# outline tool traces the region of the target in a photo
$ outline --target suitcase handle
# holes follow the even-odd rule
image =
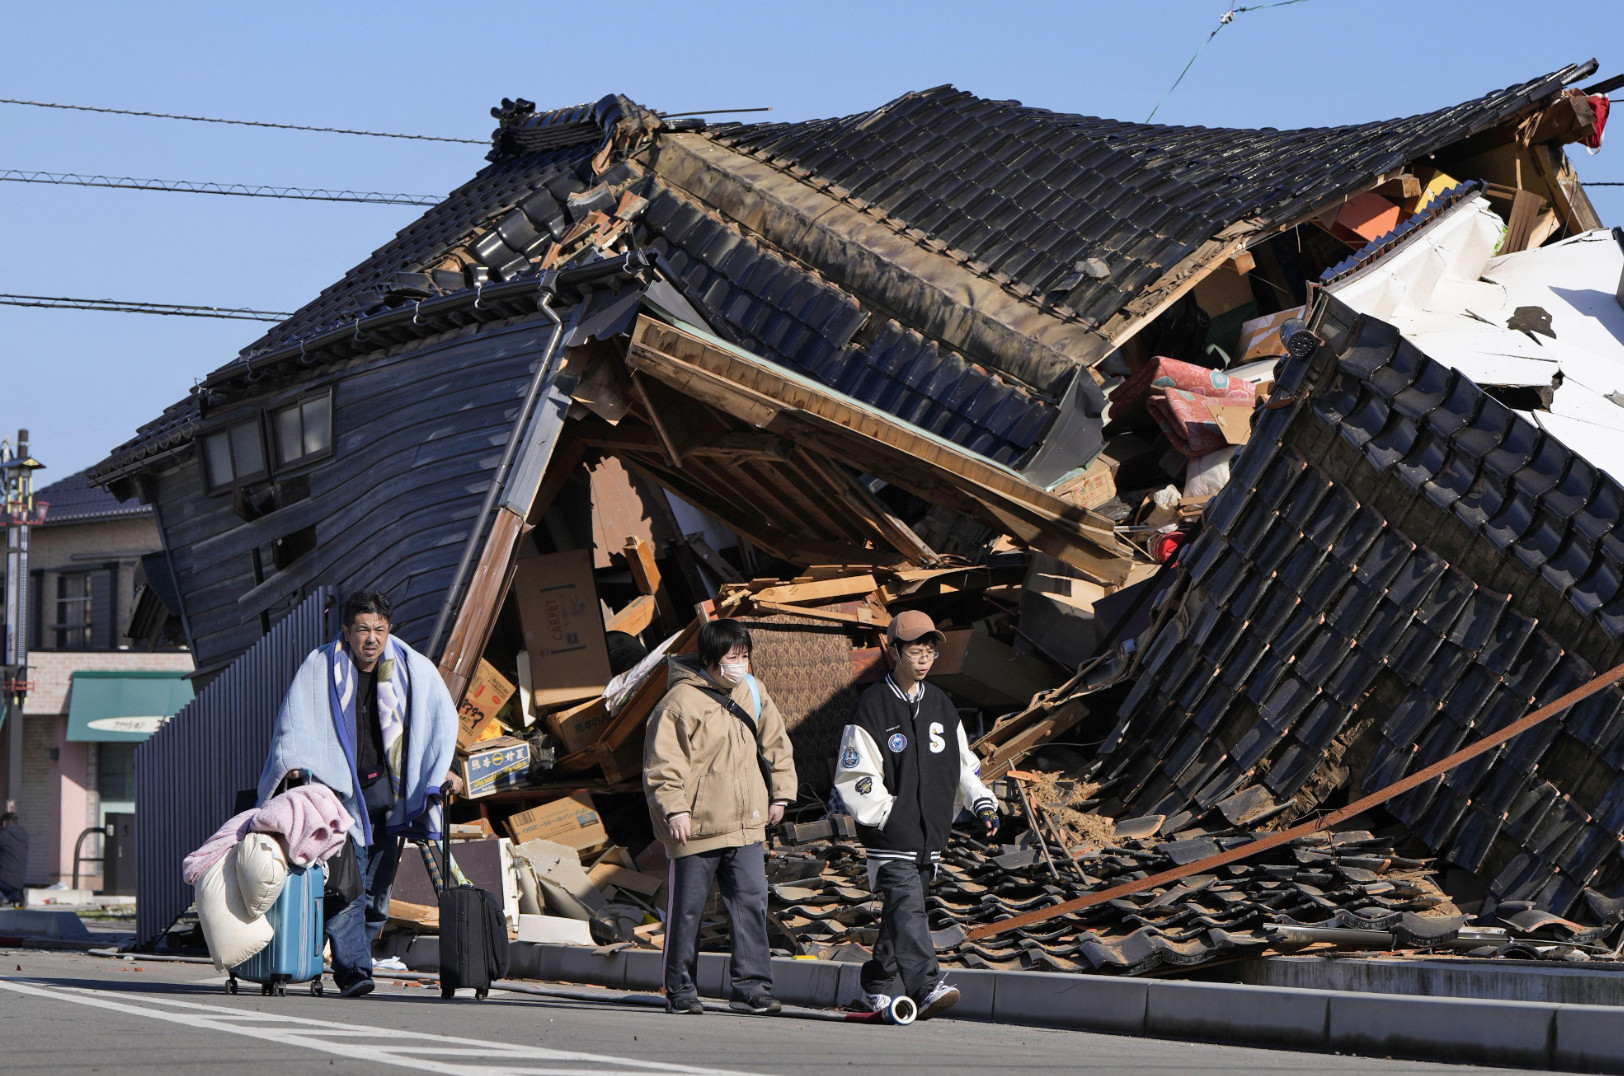
[[[436,799],[440,800],[442,811],[442,861],[437,863],[427,842],[419,843],[419,849],[425,864],[425,868],[437,895],[443,893],[447,887],[446,877],[453,872],[452,861],[450,856],[449,819],[445,809],[450,797],[449,786],[442,786],[439,790],[429,793],[427,798],[430,808]]]

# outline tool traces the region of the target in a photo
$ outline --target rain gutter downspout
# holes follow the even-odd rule
[[[557,274],[542,281],[538,309],[553,325],[552,333],[509,436],[508,442],[473,528],[470,533],[435,623],[426,651],[430,656],[437,653],[442,635],[459,600],[487,523],[504,487],[543,385],[549,380],[558,348],[564,335],[563,322],[550,304],[556,293]],[[586,303],[577,303],[571,329],[579,319]]]

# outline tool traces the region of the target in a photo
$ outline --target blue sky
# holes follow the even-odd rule
[[[792,120],[866,110],[909,90],[950,83],[979,94],[1065,111],[1142,120],[1228,7],[1222,0],[1044,3],[802,3],[534,4],[285,3],[274,4],[166,3],[10,5],[0,46],[0,97],[318,125],[482,138],[494,127],[487,110],[504,96],[522,96],[552,108],[619,92],[660,111],[771,105],[769,119]],[[1485,0],[1473,6],[1396,0],[1308,0],[1287,7],[1242,13],[1211,44],[1156,118],[1174,124],[1298,127],[1367,121],[1436,109],[1598,55],[1602,77],[1623,71],[1624,7],[1595,4],[1558,32],[1524,3]],[[0,183],[0,292],[294,310],[416,218],[415,209]],[[92,464],[263,331],[257,323],[0,307],[0,435],[28,426],[47,481]],[[439,194],[458,186],[482,165],[483,147],[263,130],[0,105],[0,168]],[[1624,180],[1624,134],[1612,133],[1610,152],[1573,157],[1586,180]],[[1624,222],[1624,187],[1591,191],[1605,222]]]

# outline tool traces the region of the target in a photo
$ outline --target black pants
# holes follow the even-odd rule
[[[882,897],[883,909],[878,938],[872,950],[872,958],[863,964],[860,975],[861,986],[865,992],[893,996],[906,994],[918,1001],[934,986],[940,971],[930,933],[925,897],[935,869],[928,863],[922,867],[912,860],[886,860],[879,863],[875,876],[875,887]]]
[[[666,996],[672,1000],[697,998],[698,936],[703,912],[713,881],[720,881],[721,895],[731,921],[731,997],[741,1001],[772,989],[772,968],[766,929],[767,890],[764,851],[761,843],[691,854],[672,860],[668,880],[668,909],[664,949],[664,980]]]

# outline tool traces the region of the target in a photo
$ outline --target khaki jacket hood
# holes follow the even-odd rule
[[[652,823],[671,858],[763,841],[771,802],[793,803],[797,787],[792,748],[782,717],[761,680],[755,681],[760,697],[759,729],[761,749],[772,770],[771,789],[765,787],[756,755],[756,738],[736,716],[701,688],[727,692],[725,686],[707,676],[693,654],[670,658],[667,665],[668,689],[647,721],[644,749],[644,782]],[[693,836],[683,845],[670,841],[666,819],[683,811],[693,815]],[[728,694],[746,714],[756,714],[755,696],[748,683],[742,683]]]

